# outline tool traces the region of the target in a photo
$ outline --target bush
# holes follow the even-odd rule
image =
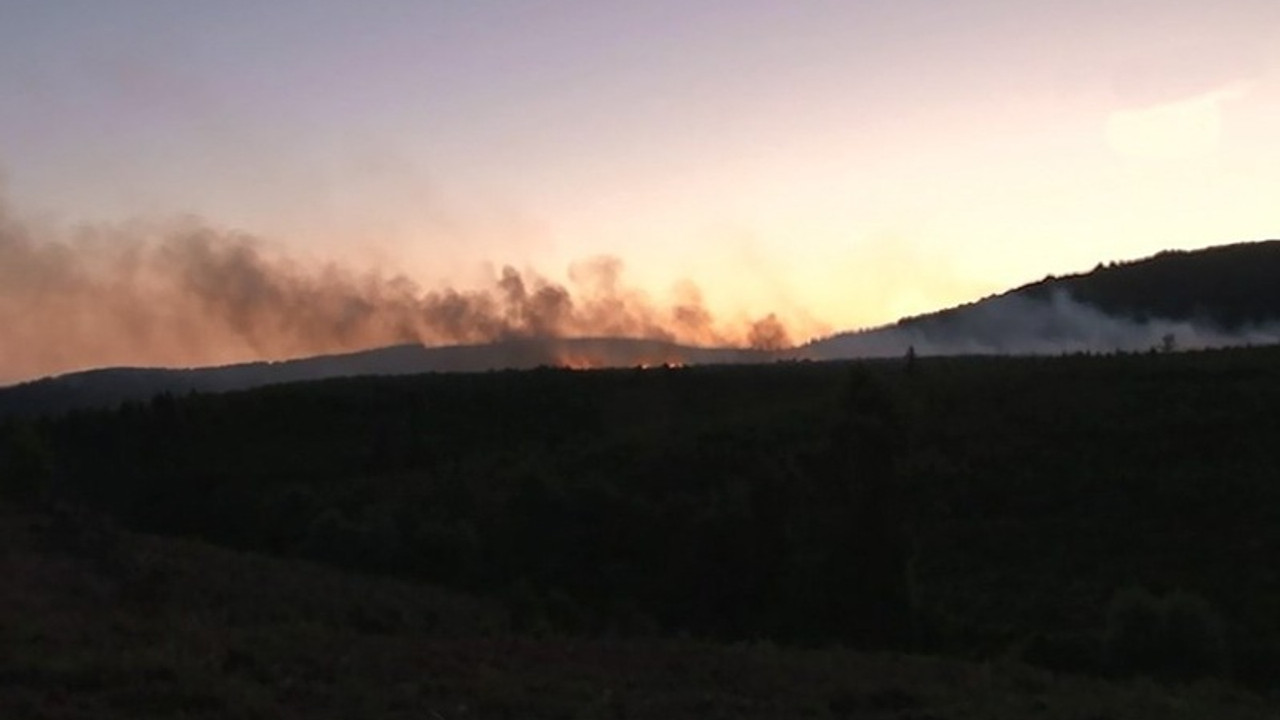
[[[1104,646],[1107,666],[1120,675],[1142,675],[1171,680],[1186,680],[1205,676],[1226,674],[1227,666],[1227,650],[1222,622],[1207,601],[1197,596],[1179,591],[1159,598],[1142,588],[1132,587],[1119,591],[1110,602]]]
[[[1225,674],[1228,668],[1228,653],[1223,622],[1207,601],[1192,594],[1177,592],[1166,597],[1164,603],[1164,620],[1168,653],[1165,664],[1167,674],[1171,677],[1182,679]]]
[[[1112,670],[1121,674],[1131,674],[1148,672],[1159,665],[1163,651],[1163,614],[1160,600],[1141,587],[1130,587],[1120,591],[1114,595],[1109,605],[1104,646],[1106,664]]]
[[[0,496],[19,502],[29,502],[38,499],[47,488],[52,472],[52,454],[44,440],[33,427],[26,425],[0,427]]]

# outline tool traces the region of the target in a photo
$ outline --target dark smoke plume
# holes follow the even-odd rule
[[[665,340],[697,345],[732,345],[776,349],[789,344],[787,329],[773,314],[742,328],[716,322],[691,283],[678,287],[676,300],[667,307],[622,282],[623,263],[614,258],[599,258],[573,265],[567,285],[507,266],[482,289],[424,289],[408,277],[356,272],[337,265],[310,265],[274,252],[249,235],[219,231],[197,221],[79,229],[74,232],[36,231],[0,206],[0,382],[89,367],[112,365],[193,366],[259,359],[278,359],[412,342],[434,345],[486,342],[513,338],[622,337]]]

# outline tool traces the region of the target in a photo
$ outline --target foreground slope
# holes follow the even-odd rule
[[[1216,684],[1177,688],[1057,676],[1013,663],[979,664],[925,657],[652,639],[579,640],[513,635],[506,629],[503,614],[483,601],[418,585],[352,575],[303,563],[225,551],[193,542],[162,539],[120,531],[91,516],[73,513],[33,514],[0,504],[0,673],[0,716],[8,718],[348,718],[708,718],[1192,718],[1253,719],[1273,716],[1264,698]]]
[[[0,423],[0,455],[57,494],[92,504],[135,529],[203,538],[230,546],[311,559],[358,571],[395,574],[502,599],[520,627],[590,633],[659,632],[738,640],[768,637],[780,642],[859,642],[997,657],[1009,652],[1052,669],[1106,673],[1110,601],[1132,584],[1163,596],[1184,592],[1201,597],[1220,621],[1205,671],[1272,688],[1280,656],[1280,578],[1274,568],[1280,552],[1280,444],[1280,347],[1207,352],[1039,358],[935,358],[877,363],[801,363],[590,372],[558,371],[343,379],[156,401],[13,426]],[[868,630],[901,627],[904,605],[921,633],[875,638]],[[878,483],[887,502],[862,501]],[[909,569],[909,605],[897,601]]]

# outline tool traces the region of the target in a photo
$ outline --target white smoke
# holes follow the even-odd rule
[[[1207,320],[1129,319],[1106,314],[1093,306],[1076,301],[1060,289],[1044,300],[1017,293],[1000,296],[936,317],[918,319],[876,329],[838,335],[811,343],[800,350],[804,356],[816,359],[902,356],[912,347],[920,355],[1013,354],[1056,354],[1080,352],[1142,351],[1163,348],[1185,350],[1280,343],[1280,322],[1227,330]]]

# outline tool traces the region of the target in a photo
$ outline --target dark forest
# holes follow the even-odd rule
[[[838,648],[984,661],[1003,659],[1047,672],[1117,681],[1140,676],[1175,685],[1207,678],[1271,694],[1280,653],[1280,483],[1280,350],[1260,348],[1208,352],[969,358],[578,371],[564,369],[326,380],[223,394],[164,395],[107,409],[5,423],[0,467],[9,504],[70,522],[173,537],[455,592],[493,605],[509,637],[632,643],[665,637],[712,644],[761,642],[806,653]]]

